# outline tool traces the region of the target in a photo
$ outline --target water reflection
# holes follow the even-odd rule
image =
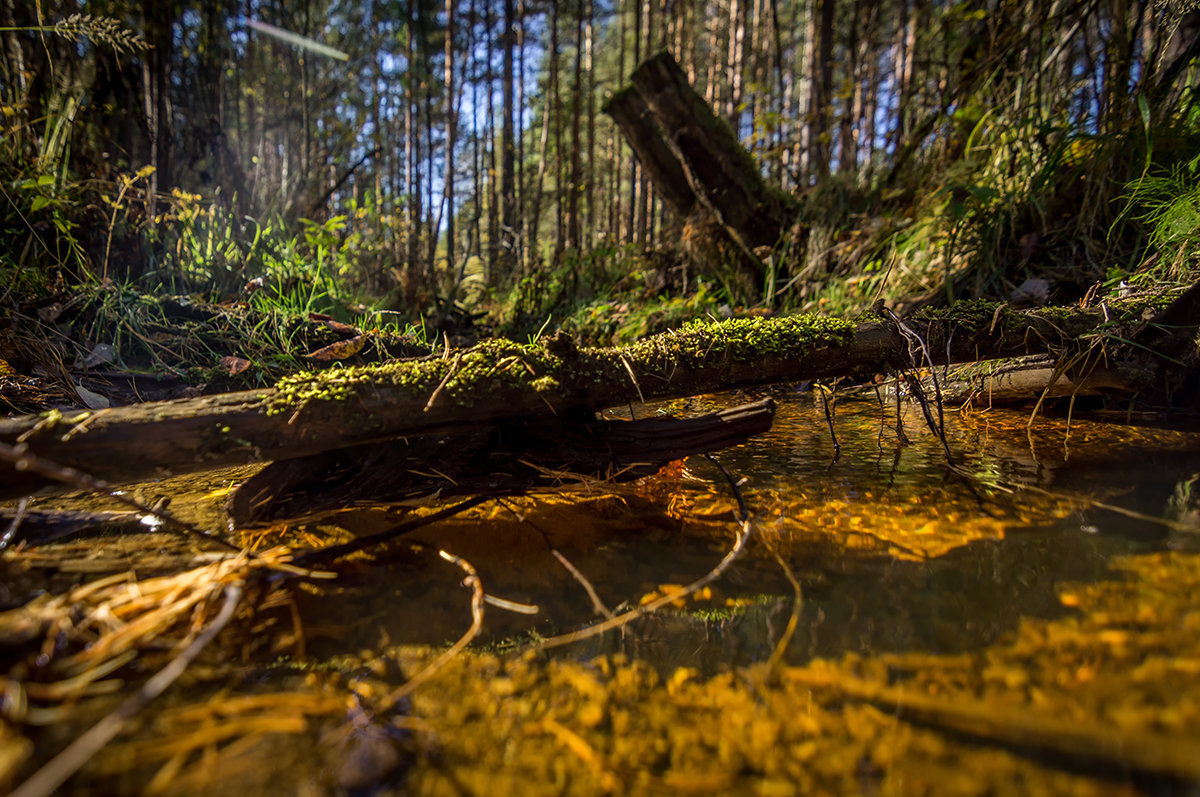
[[[786,649],[791,663],[855,652],[916,650],[949,653],[981,648],[1015,627],[1022,617],[1058,617],[1065,611],[1056,594],[1060,583],[1109,578],[1107,563],[1115,555],[1164,547],[1182,535],[1157,523],[1088,505],[1091,498],[1145,514],[1180,513],[1180,491],[1200,466],[1192,434],[1075,424],[1044,418],[1027,434],[1023,414],[947,414],[947,437],[957,465],[949,469],[941,447],[915,411],[902,418],[907,445],[898,444],[893,407],[883,417],[873,401],[843,401],[836,406],[835,426],[842,452],[836,459],[823,414],[808,395],[777,390],[778,417],[771,433],[719,456],[740,477],[761,541],[717,586],[712,598],[639,620],[622,631],[570,647],[562,654],[581,658],[618,651],[650,662],[664,673],[684,664],[709,674],[769,658],[792,611],[793,588],[776,554],[801,583],[804,597],[799,629]],[[663,585],[687,583],[708,571],[733,541],[734,503],[714,466],[694,457],[687,465],[628,490],[606,495],[582,492],[506,500],[405,539],[427,547],[415,551],[403,546],[368,568],[352,568],[332,587],[299,599],[310,655],[329,655],[346,646],[375,648],[401,642],[439,644],[462,632],[465,596],[451,567],[437,560],[433,550],[442,547],[473,562],[490,593],[540,608],[534,618],[491,609],[485,626],[491,642],[519,641],[557,633],[598,618],[588,592],[554,555],[559,552],[587,579],[608,610],[631,606]],[[336,515],[337,534],[369,534],[394,519],[381,509]],[[662,410],[703,412],[746,400],[741,394],[669,403]],[[1153,462],[1130,479],[1128,463]],[[1020,485],[1052,489],[1054,494],[1017,490]]]
[[[871,400],[839,401],[835,413],[836,453],[820,405],[809,395],[781,388],[773,431],[721,455],[754,511],[755,539],[746,556],[706,594],[548,655],[519,657],[512,650],[631,607],[705,574],[734,544],[736,504],[714,466],[697,457],[634,485],[553,492],[495,501],[336,564],[337,580],[290,583],[257,606],[252,621],[222,653],[228,663],[204,675],[162,716],[190,725],[148,724],[122,754],[151,760],[160,733],[190,752],[207,732],[192,727],[224,711],[289,712],[287,730],[245,737],[162,767],[191,763],[177,783],[212,785],[221,772],[243,772],[219,784],[231,794],[250,783],[288,794],[315,783],[370,788],[394,781],[405,757],[390,733],[411,719],[418,745],[406,787],[413,793],[674,793],[681,789],[727,793],[978,793],[998,784],[1014,791],[1109,793],[1131,768],[1190,774],[1187,763],[1156,766],[1155,749],[1200,738],[1200,566],[1195,551],[1200,437],[1187,432],[1041,418],[1027,430],[1025,414],[999,411],[945,415],[952,465],[916,410],[898,420]],[[22,555],[25,569],[52,568],[71,583],[131,566],[179,572],[194,547],[162,533],[58,543]],[[242,534],[246,546],[316,548],[379,532],[435,507],[366,507]],[[404,704],[382,699],[468,626],[470,592],[439,549],[471,561],[490,594],[538,608],[534,616],[487,608],[485,634]],[[177,479],[135,487],[149,502],[171,493],[172,512],[214,529],[230,487],[245,471]],[[1118,749],[1143,751],[1090,757],[1071,747],[1074,727],[1038,742],[1036,758],[1014,756],[1026,714],[1102,730]],[[942,697],[927,728],[895,718],[894,689],[906,689],[913,708]],[[634,410],[703,413],[747,400],[738,393]],[[41,498],[32,508],[109,509],[102,498]],[[366,728],[361,756],[329,742],[347,730]],[[962,717],[946,707],[975,711],[974,742],[962,745]],[[106,771],[144,784],[115,753]],[[10,577],[0,598],[17,601],[20,582]],[[1151,781],[1150,792],[1172,793],[1176,780]],[[228,687],[229,704],[206,710]]]

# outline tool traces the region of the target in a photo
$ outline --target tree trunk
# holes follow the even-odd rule
[[[488,169],[487,190],[487,222],[488,244],[487,253],[488,284],[494,286],[506,284],[512,275],[504,273],[500,267],[501,251],[500,224],[499,208],[501,196],[496,179],[497,169],[495,138],[495,111],[494,107],[492,29],[491,2],[483,2],[484,12],[484,34],[486,69],[485,89],[487,121],[481,134],[485,137]]]
[[[410,17],[406,26],[406,52],[410,66],[410,79],[407,84],[405,95],[405,162],[407,191],[409,197],[407,222],[405,231],[407,236],[407,262],[405,266],[405,282],[403,291],[406,305],[415,305],[418,294],[419,232],[421,220],[420,182],[418,172],[419,155],[418,150],[419,138],[418,125],[419,119],[416,109],[416,82],[411,75],[412,65],[416,59],[417,48],[414,31],[416,21]]]
[[[444,79],[446,110],[446,136],[444,190],[446,209],[446,270],[447,278],[455,274],[455,200],[454,195],[456,128],[457,124],[455,83],[454,78],[454,34],[455,30],[454,11],[454,0],[445,0],[446,23],[444,57]],[[436,239],[437,229],[430,232]]]
[[[641,94],[631,86],[617,92],[602,108],[620,128],[632,150],[650,174],[651,182],[677,214],[687,218],[698,202],[684,169],[667,144],[665,135],[656,123]]]
[[[593,60],[593,19],[594,11],[593,0],[586,0],[585,7],[584,40],[582,45],[584,49],[584,72],[586,76],[586,116],[587,122],[586,137],[587,155],[582,176],[585,212],[584,223],[584,246],[589,250],[594,248],[596,230],[598,222],[595,206],[595,192],[594,188],[596,156],[595,103],[595,74]]]
[[[577,251],[581,250],[582,240],[582,223],[580,217],[580,190],[582,179],[582,161],[583,149],[582,136],[583,92],[583,64],[584,0],[576,0],[576,15],[575,47],[573,77],[571,88],[570,167],[567,189],[567,206],[566,210],[568,247]]]
[[[809,144],[809,162],[818,180],[829,175],[831,154],[833,75],[833,42],[836,0],[816,0],[816,13],[819,17],[816,43],[812,50],[811,77],[813,88],[809,98],[808,116],[811,129]]]
[[[700,96],[687,83],[685,75],[668,53],[661,53],[643,62],[631,75],[632,87],[619,92],[603,109],[617,121],[664,198],[680,218],[686,218],[697,204],[717,220],[730,239],[761,273],[761,264],[752,251],[757,247],[775,245],[789,217],[782,195],[768,189],[751,156],[740,146],[729,127],[720,121]]]
[[[501,267],[506,279],[512,279],[515,273],[516,231],[515,171],[514,49],[515,44],[514,29],[516,19],[514,0],[504,0],[503,7],[504,32],[501,37],[503,52],[501,157],[500,195],[501,205],[501,240],[500,259]]]
[[[1141,325],[1141,306],[1015,312],[1002,305],[971,302],[938,311],[923,311],[905,321],[905,331],[892,321],[849,322],[812,316],[739,319],[664,333],[623,348],[579,349],[563,333],[536,346],[492,339],[447,358],[411,360],[372,367],[298,375],[281,381],[276,388],[70,414],[55,423],[40,415],[0,420],[0,443],[28,442],[29,452],[107,480],[134,480],[263,460],[288,458],[411,434],[440,433],[522,417],[564,417],[627,402],[683,396],[773,382],[872,374],[913,364],[907,329],[921,335],[935,364],[1048,353],[1066,358],[1082,337],[1123,318],[1129,326]],[[0,469],[0,498],[21,495],[46,484],[45,478],[5,466]],[[1137,332],[1118,330],[1109,340],[1108,363],[1117,363],[1118,336],[1136,337]],[[1077,381],[1087,374],[1066,374]]]
[[[555,156],[554,186],[555,194],[555,243],[551,263],[557,265],[565,246],[564,205],[563,189],[564,179],[563,139],[562,130],[561,74],[558,66],[559,34],[559,7],[557,3],[551,8],[551,67],[554,71],[553,91],[549,99],[554,128]]]

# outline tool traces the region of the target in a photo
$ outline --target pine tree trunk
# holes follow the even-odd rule
[[[455,156],[457,117],[456,113],[457,95],[455,89],[454,70],[455,52],[454,43],[455,37],[454,0],[445,0],[446,23],[444,57],[444,75],[446,114],[446,133],[444,190],[446,209],[446,273],[448,277],[455,275],[455,199],[454,195],[455,173]],[[437,230],[432,232],[436,239]]]
[[[503,7],[504,32],[501,37],[503,52],[501,158],[500,192],[501,196],[501,233],[500,264],[506,279],[512,279],[515,273],[516,222],[515,171],[514,53],[515,45],[514,28],[517,23],[514,0],[504,0]]]

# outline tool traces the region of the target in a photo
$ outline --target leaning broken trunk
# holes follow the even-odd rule
[[[641,63],[630,77],[631,85],[617,92],[603,108],[619,126],[660,196],[684,223],[698,246],[703,240],[710,248],[704,259],[725,260],[733,265],[742,281],[760,285],[770,272],[761,254],[777,245],[796,213],[793,199],[766,184],[751,154],[740,145],[731,129],[689,85],[685,75],[670,54],[663,52]]]

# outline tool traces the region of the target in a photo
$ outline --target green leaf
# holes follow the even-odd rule
[[[40,195],[33,198],[31,205],[31,211],[36,212],[48,205],[52,202],[51,198]]]

